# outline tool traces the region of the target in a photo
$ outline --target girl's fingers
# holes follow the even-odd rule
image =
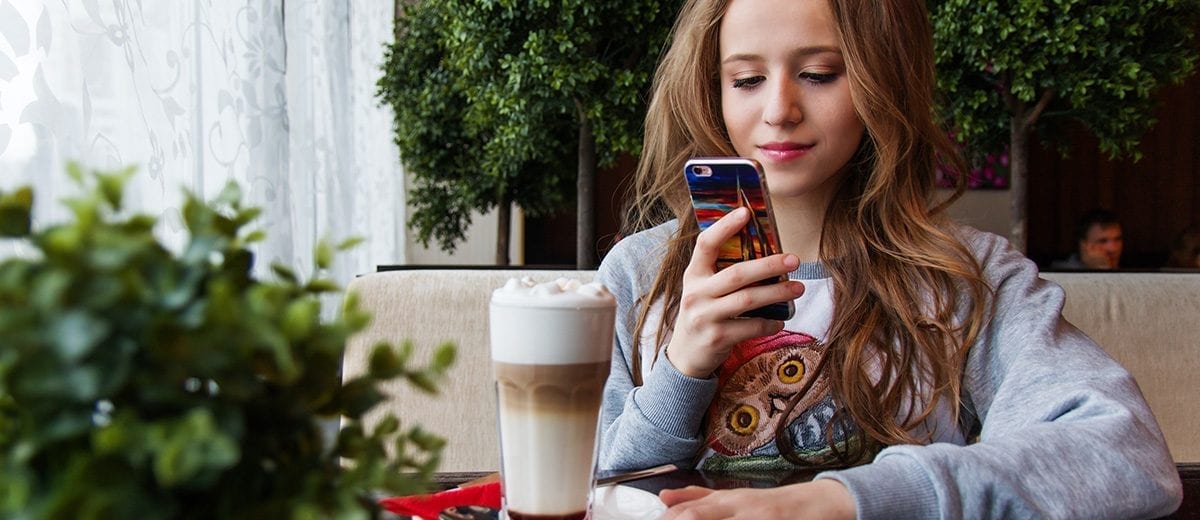
[[[728,267],[713,275],[712,285],[711,289],[718,294],[729,294],[760,281],[786,275],[799,266],[799,259],[795,255],[786,253],[773,255],[765,258],[740,262]]]
[[[711,494],[714,490],[697,486],[689,486],[684,488],[670,489],[664,489],[658,495],[665,505],[669,507],[679,503],[695,500]]]
[[[784,327],[784,322],[760,318],[748,318],[742,319],[730,320],[727,326],[723,329],[725,334],[728,335],[727,342],[734,344],[750,339],[774,335],[780,331]]]
[[[750,286],[716,299],[710,311],[718,317],[731,318],[739,316],[748,311],[771,304],[789,301],[801,296],[805,290],[804,284],[800,281],[788,280],[788,281],[758,286]]]
[[[719,219],[698,235],[692,258],[684,275],[711,275],[715,270],[715,264],[722,244],[730,238],[737,234],[739,230],[745,226],[749,217],[749,211],[744,208],[738,208]]]
[[[703,365],[722,362],[731,346],[748,339],[773,335],[783,328],[783,322],[762,318],[736,318],[729,316],[719,318],[707,324],[707,318],[682,317],[677,329],[686,329],[686,335],[673,336],[672,343],[678,338],[683,342],[677,349],[688,350],[687,354],[694,354],[699,357],[691,360]]]

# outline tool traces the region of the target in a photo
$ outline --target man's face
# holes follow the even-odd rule
[[[1117,269],[1123,246],[1121,226],[1117,224],[1093,224],[1089,229],[1085,239],[1079,242],[1079,255],[1082,263],[1087,267],[1093,269]]]

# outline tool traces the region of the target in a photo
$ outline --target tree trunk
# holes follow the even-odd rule
[[[1023,254],[1026,250],[1027,239],[1026,204],[1027,199],[1028,141],[1028,114],[1018,112],[1012,119],[1010,130],[1010,143],[1009,147],[1010,163],[1010,185],[1011,193],[1010,222],[1011,226],[1009,237],[1011,245]]]
[[[1028,142],[1031,134],[1040,116],[1056,96],[1053,90],[1042,91],[1036,103],[1031,106],[1011,94],[1010,80],[1000,84],[1002,94],[1011,112],[1009,155],[1010,155],[1010,185],[1011,193],[1010,222],[1011,226],[1009,238],[1011,245],[1017,250],[1025,254],[1027,246],[1027,228],[1026,213],[1028,186],[1027,178],[1029,154]]]
[[[394,10],[393,21],[393,43],[399,42],[401,29],[400,22],[403,12],[404,0],[394,0],[393,5]]]
[[[576,265],[577,269],[594,269],[598,264],[595,242],[595,228],[594,191],[596,171],[596,144],[591,124],[580,102],[576,101],[579,119],[578,167],[577,186],[577,216]]]
[[[510,230],[511,210],[512,203],[505,197],[501,197],[497,207],[497,236],[495,261],[496,265],[506,266],[510,264],[509,257]]]

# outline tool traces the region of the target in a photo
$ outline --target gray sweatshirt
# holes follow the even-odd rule
[[[963,370],[962,397],[967,410],[956,423],[950,410],[935,409],[918,433],[931,433],[930,444],[886,446],[870,463],[816,475],[843,483],[853,495],[859,518],[1124,518],[1161,516],[1176,510],[1182,499],[1181,482],[1158,425],[1133,378],[1089,338],[1061,316],[1065,293],[1058,285],[1039,278],[1037,267],[998,236],[963,227],[957,233],[982,265],[986,280],[995,290],[994,315],[970,350]],[[643,468],[668,462],[693,464],[704,469],[735,471],[786,467],[772,439],[776,421],[787,420],[794,447],[809,460],[820,461],[830,453],[824,433],[834,408],[825,376],[810,370],[822,349],[832,307],[830,278],[821,263],[803,264],[790,276],[805,282],[806,293],[796,301],[796,315],[779,335],[739,344],[717,374],[705,380],[684,376],[664,357],[654,358],[654,336],[662,307],[653,307],[641,341],[643,385],[635,388],[631,372],[633,335],[642,296],[648,293],[675,225],[673,221],[622,239],[602,262],[597,278],[613,292],[618,303],[612,371],[605,390],[601,421],[602,435],[598,466],[602,470]],[[789,416],[783,417],[781,404],[811,377],[818,377]],[[835,428],[834,444],[845,442],[845,433]],[[979,433],[976,442],[967,442],[971,433]]]

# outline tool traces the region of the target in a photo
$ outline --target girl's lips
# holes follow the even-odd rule
[[[759,149],[764,156],[774,162],[785,162],[797,159],[806,155],[813,145],[804,145],[797,143],[791,143],[779,142],[777,143],[767,143],[759,146]]]

